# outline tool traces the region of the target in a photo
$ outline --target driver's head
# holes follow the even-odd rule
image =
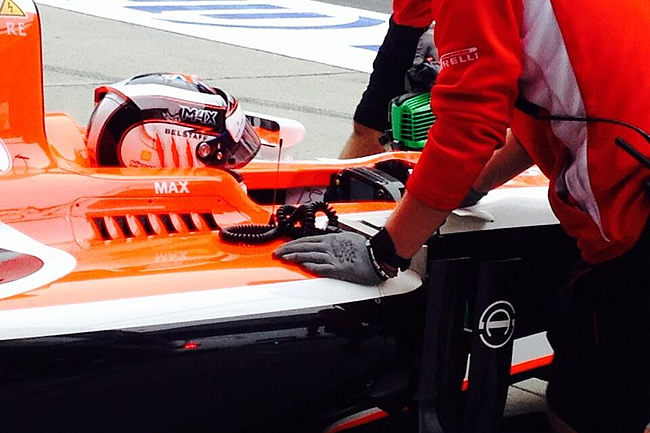
[[[261,145],[258,135],[247,120],[243,110],[236,99],[222,90],[209,86],[194,76],[166,73],[157,73],[138,76],[112,85],[96,89],[96,106],[88,126],[87,143],[91,160],[99,166],[154,167],[194,167],[211,166],[229,169],[238,168],[248,163],[257,153]]]

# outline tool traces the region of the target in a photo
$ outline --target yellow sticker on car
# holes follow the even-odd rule
[[[26,15],[21,8],[17,5],[15,1],[11,0],[3,0],[0,9],[0,16],[20,16],[25,17]]]

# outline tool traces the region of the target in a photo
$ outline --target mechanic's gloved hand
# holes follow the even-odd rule
[[[440,68],[438,53],[437,49],[434,44],[434,39],[433,35],[434,29],[434,23],[423,34],[419,39],[414,58],[413,65],[406,73],[405,88],[408,92],[428,92],[436,81]]]
[[[473,206],[476,204],[484,197],[489,193],[487,192],[481,192],[474,190],[472,187],[459,206],[461,208]]]
[[[413,65],[418,65],[427,61],[438,61],[438,52],[436,47],[434,43],[434,30],[436,24],[432,23],[427,30],[423,33],[418,42],[416,49],[414,58]]]
[[[359,234],[350,232],[340,232],[342,233],[329,234],[307,237],[288,242],[275,250],[274,255],[283,260],[298,263],[304,268],[320,276],[339,279],[365,285],[377,285],[383,281],[376,272],[370,260],[365,237]]]

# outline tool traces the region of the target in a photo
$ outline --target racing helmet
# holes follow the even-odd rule
[[[185,168],[210,166],[226,169],[234,169],[242,167],[255,157],[261,146],[260,138],[247,119],[243,110],[235,98],[222,90],[209,86],[195,76],[170,73],[152,73],[134,77],[108,86],[99,87],[95,91],[95,107],[87,129],[87,146],[91,163],[97,166],[147,167],[152,168],[179,167]]]

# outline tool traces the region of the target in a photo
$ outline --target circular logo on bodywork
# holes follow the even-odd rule
[[[497,301],[486,308],[479,319],[478,329],[479,335],[484,344],[491,348],[498,348],[502,347],[508,343],[514,334],[515,318],[515,309],[508,301]]]

